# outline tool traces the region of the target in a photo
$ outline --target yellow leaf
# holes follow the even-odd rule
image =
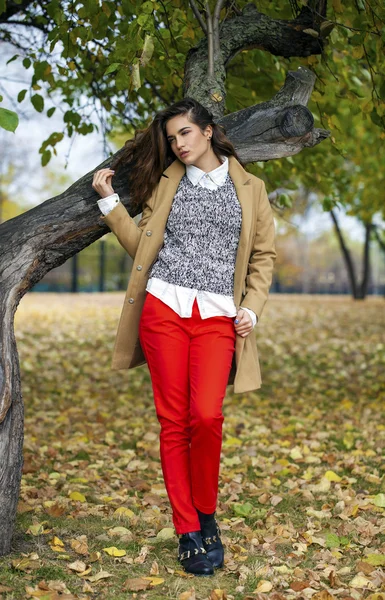
[[[111,556],[118,557],[124,556],[126,555],[126,551],[123,549],[119,549],[115,547],[106,547],[108,548],[103,548],[104,551]]]
[[[254,592],[259,593],[268,592],[272,590],[273,586],[271,582],[267,580],[261,580],[258,584],[257,588],[254,591]]]
[[[225,447],[230,446],[240,446],[242,445],[242,441],[238,438],[229,436],[223,443],[223,444]]]
[[[225,590],[219,589],[216,589],[212,590],[210,595],[209,600],[227,600],[227,595]]]
[[[56,552],[66,552],[66,551],[63,547],[59,546],[56,546],[52,544],[50,544],[51,549]]]
[[[143,577],[143,579],[150,581],[153,586],[159,585],[163,583],[164,583],[164,578],[156,577],[152,576],[154,577]]]
[[[159,540],[163,541],[168,540],[173,538],[175,534],[174,533],[174,528],[168,527],[161,529],[157,534],[156,538]]]
[[[64,544],[61,539],[56,536],[54,536],[51,541],[51,545],[52,544],[56,546],[60,546],[64,547]]]
[[[88,560],[90,563],[95,562],[101,558],[101,553],[97,551],[94,551],[89,555]]]
[[[327,480],[337,482],[341,481],[342,478],[333,471],[329,470],[324,474],[324,476]]]
[[[371,581],[367,578],[361,575],[356,575],[349,583],[350,586],[356,588],[364,588],[369,586],[373,587]]]
[[[375,554],[369,554],[364,557],[364,561],[372,565],[377,566],[384,566],[385,564],[385,555],[383,554],[379,554],[373,553]]]
[[[178,596],[178,600],[196,600],[195,590],[193,586],[190,590],[183,592]],[[184,573],[185,575],[187,574],[185,573]]]
[[[26,532],[27,534],[30,533],[35,536],[41,535],[41,534],[49,532],[53,530],[45,530],[44,527],[44,523],[47,523],[45,522],[41,523],[37,523],[29,527]]]
[[[130,519],[134,517],[135,517],[135,513],[131,510],[129,508],[123,507],[119,507],[114,511],[114,515],[118,516],[122,516],[126,517]]]
[[[115,526],[117,527],[112,528],[107,531],[108,535],[113,536],[122,536],[130,533],[129,529],[119,526]]]
[[[289,569],[286,565],[280,565],[278,566],[274,566],[273,569],[278,572],[284,574],[292,573],[293,569]]]
[[[303,457],[303,456],[299,447],[297,446],[296,446],[291,450],[290,455],[290,456],[293,460],[302,459]]]
[[[71,500],[83,502],[86,502],[86,497],[82,494],[80,492],[74,491],[69,494],[69,496],[71,499]]]

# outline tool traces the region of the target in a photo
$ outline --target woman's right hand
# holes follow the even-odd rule
[[[93,189],[103,198],[115,193],[111,184],[112,177],[116,172],[108,168],[104,168],[99,170],[94,173],[92,185]]]

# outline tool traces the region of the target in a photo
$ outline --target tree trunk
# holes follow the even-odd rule
[[[18,356],[13,326],[14,310],[12,310],[12,303],[8,296],[2,294],[0,307],[1,321],[0,354],[2,360],[0,367],[0,386],[9,407],[4,419],[0,424],[0,556],[9,553],[11,549],[11,540],[16,514],[23,464],[24,414],[24,409],[22,397]]]
[[[332,209],[330,212],[340,246],[348,273],[352,294],[354,299],[359,300],[366,298],[370,269],[370,237],[373,226],[371,223],[365,225],[365,240],[363,256],[363,270],[361,284],[358,284],[356,276],[354,264],[349,250],[345,242],[341,229],[340,229],[337,217]]]

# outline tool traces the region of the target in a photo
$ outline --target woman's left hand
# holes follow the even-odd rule
[[[236,317],[234,323],[236,333],[242,337],[246,337],[253,329],[252,321],[250,316],[248,312],[243,310],[244,309],[239,309]]]

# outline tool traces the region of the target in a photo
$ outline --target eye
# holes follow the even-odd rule
[[[186,135],[190,133],[190,131],[186,131],[181,133],[183,134],[181,135]],[[171,143],[173,143],[175,140],[175,138],[173,138],[168,141]]]

